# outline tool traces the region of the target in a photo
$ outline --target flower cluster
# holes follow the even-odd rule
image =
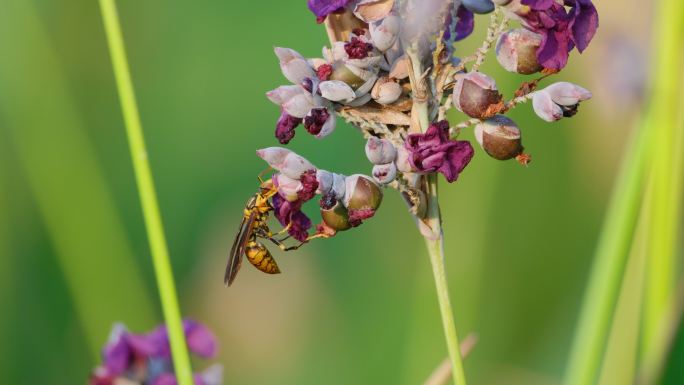
[[[371,176],[357,175],[349,177],[318,169],[299,155],[283,148],[267,148],[257,153],[277,171],[272,180],[278,191],[271,201],[276,217],[294,239],[305,242],[315,237],[327,237],[356,226],[374,215],[382,199],[382,187],[400,191],[415,218],[426,223],[427,176],[440,172],[449,183],[456,181],[474,156],[473,145],[457,137],[464,128],[473,127],[476,140],[487,155],[498,160],[515,159],[526,166],[532,158],[524,152],[520,127],[505,114],[513,108],[530,101],[534,111],[541,119],[551,122],[577,114],[579,103],[592,97],[588,90],[568,82],[557,82],[539,90],[539,82],[565,68],[572,49],[586,50],[598,27],[598,15],[591,0],[318,0],[308,0],[308,6],[319,23],[325,23],[331,46],[323,48],[322,58],[308,58],[289,48],[275,48],[283,75],[291,82],[267,93],[268,98],[282,109],[274,134],[281,144],[290,143],[299,124],[317,138],[327,137],[335,130],[337,117],[341,117],[359,129],[366,139],[365,153],[372,166]],[[495,79],[478,70],[494,45],[498,63],[507,71],[523,75],[540,74],[538,78],[523,83],[508,100],[498,88]],[[493,13],[485,41],[473,55],[456,57],[456,42],[471,36],[477,14]],[[312,220],[300,210],[303,204],[319,195],[322,221],[311,236]],[[447,113],[452,107],[464,114],[468,119],[454,126],[448,122]],[[518,21],[518,26],[508,27],[511,21]]]
[[[109,339],[103,350],[103,363],[94,370],[89,381],[89,385],[177,385],[170,354],[169,338],[166,326],[162,325],[147,334],[135,334],[128,331],[123,324],[115,324],[111,332]],[[183,324],[186,340],[190,351],[199,357],[208,359],[214,357],[217,351],[217,345],[215,337],[204,325],[192,320],[184,320]],[[213,365],[201,373],[195,374],[194,379],[195,385],[222,385],[223,370],[221,365]]]
[[[287,149],[278,147],[257,150],[257,155],[277,171],[272,177],[278,192],[271,200],[275,215],[282,226],[287,227],[289,235],[301,242],[305,242],[310,238],[309,229],[313,226],[310,218],[301,211],[302,205],[318,195],[322,221],[317,227],[315,236],[328,237],[335,235],[339,231],[344,231],[362,224],[362,221],[372,217],[381,204],[383,195],[381,190],[368,176],[360,175],[347,176],[316,168],[306,159]]]

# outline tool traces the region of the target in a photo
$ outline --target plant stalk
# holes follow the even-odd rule
[[[163,312],[169,336],[173,362],[177,380],[179,385],[193,385],[192,371],[183,329],[175,285],[153,180],[150,167],[132,81],[128,64],[115,0],[100,0],[100,6],[122,109],[142,208]]]

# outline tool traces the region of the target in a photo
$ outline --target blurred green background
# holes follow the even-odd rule
[[[378,215],[362,227],[326,241],[314,242],[297,252],[275,255],[284,273],[273,278],[246,266],[231,289],[222,286],[223,267],[246,199],[257,190],[256,174],[265,167],[253,151],[277,144],[272,131],[279,112],[264,96],[264,92],[284,83],[272,46],[294,47],[306,56],[318,56],[327,39],[322,26],[316,24],[303,1],[232,2],[211,0],[121,1],[119,8],[183,312],[210,325],[221,341],[219,361],[225,365],[226,384],[420,384],[447,355],[428,259],[423,244],[401,200],[390,191]],[[1,0],[0,17],[0,384],[83,384],[114,321],[124,321],[132,330],[149,330],[162,319],[114,81],[97,1]],[[442,186],[448,273],[459,333],[478,333],[481,340],[465,365],[472,384],[559,384],[602,218],[622,149],[640,113],[647,66],[651,5],[637,0],[603,0],[597,3],[603,23],[593,44],[583,56],[573,52],[571,64],[561,76],[595,91],[576,118],[551,125],[536,119],[528,105],[511,113],[524,130],[524,143],[534,160],[529,168],[490,159],[481,150],[457,183]],[[290,146],[320,167],[346,174],[370,172],[359,133],[342,123],[331,137],[320,142],[301,130]],[[509,94],[526,78],[502,72],[492,57],[482,70],[496,76],[499,86]],[[488,17],[477,17],[478,31],[458,49],[468,55],[482,40]]]

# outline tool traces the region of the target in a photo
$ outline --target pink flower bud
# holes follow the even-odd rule
[[[374,100],[380,104],[390,104],[395,102],[402,95],[403,91],[402,87],[396,82],[392,80],[388,77],[380,77],[376,82],[372,90],[371,95]]]
[[[526,29],[518,28],[506,32],[501,35],[496,46],[496,56],[498,61],[507,71],[522,74],[532,74],[542,70],[543,67],[539,64],[537,57],[537,53],[542,41],[542,36]]]
[[[256,151],[257,156],[258,156],[269,164],[273,169],[279,170],[282,168],[286,156],[292,153],[292,151],[288,149],[280,147],[270,147],[262,149]]]
[[[281,173],[293,179],[300,179],[301,175],[306,172],[312,170],[316,170],[315,166],[312,165],[309,161],[304,158],[293,152],[285,156],[282,166],[279,170]]]
[[[394,161],[397,155],[397,151],[393,144],[388,140],[375,137],[370,137],[367,142],[365,149],[367,157],[371,163],[377,165],[390,163]]]
[[[560,120],[563,116],[563,111],[559,105],[554,102],[549,94],[546,90],[541,90],[533,93],[533,108],[536,114],[542,119],[548,122],[552,122]]]
[[[456,108],[471,117],[481,119],[486,119],[494,115],[503,108],[503,97],[499,92],[496,86],[494,79],[480,72],[472,72],[458,76],[453,92],[453,101]]]
[[[572,106],[577,104],[582,101],[590,99],[592,96],[591,92],[575,84],[567,82],[559,82],[552,84],[544,89],[550,96],[553,102],[562,106]]]
[[[382,185],[388,184],[395,180],[397,176],[397,169],[395,163],[387,163],[389,164],[375,165],[372,170],[372,176],[376,182]]]
[[[310,109],[314,107],[312,95],[299,85],[294,85],[290,86],[281,86],[274,90],[268,92],[267,96],[273,103],[278,104],[290,115],[296,118],[304,118]]]
[[[288,48],[275,47],[274,50],[280,62],[281,69],[285,77],[293,84],[299,84],[307,78],[313,78],[317,75],[305,58],[297,52]]]
[[[410,159],[411,153],[403,146],[399,146],[401,147],[396,148],[397,152],[397,155],[395,163],[397,167],[397,169],[403,173],[412,173],[417,171],[417,169],[413,167],[412,162],[411,164]]]

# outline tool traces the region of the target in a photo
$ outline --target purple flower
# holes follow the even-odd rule
[[[187,344],[190,351],[202,358],[211,358],[216,354],[217,348],[216,338],[207,327],[196,321],[187,319],[183,321],[183,327]],[[156,355],[162,357],[170,357],[170,345],[167,327],[162,324],[147,337],[156,345]]]
[[[282,226],[289,226],[288,231],[289,235],[301,242],[305,242],[308,237],[308,231],[312,225],[311,220],[300,210],[303,203],[302,199],[294,202],[288,201],[278,194],[275,194],[272,199],[272,203],[276,217]]]
[[[282,108],[280,117],[277,122],[276,127],[275,135],[278,140],[281,144],[287,144],[295,135],[295,129],[298,125],[302,123],[303,119],[294,117],[290,115]]]
[[[133,334],[127,331],[124,325],[118,324],[114,326],[110,336],[109,341],[105,346],[103,350],[103,363],[109,375],[114,376],[120,375],[133,366],[144,364],[150,356],[154,355],[158,350],[153,341],[146,336]]]
[[[408,136],[405,143],[406,149],[410,152],[409,161],[413,168],[423,173],[439,172],[443,174],[449,183],[454,182],[473,157],[474,151],[471,145],[468,141],[460,141],[450,140],[449,135],[449,126],[447,121],[441,121],[431,125],[425,133],[421,134],[412,134]]]
[[[164,373],[156,378],[151,385],[177,385],[178,383],[175,375],[170,373]],[[194,374],[193,379],[194,385],[205,385],[205,382],[200,374]]]
[[[330,14],[341,10],[351,2],[351,0],[308,0],[307,4],[309,9],[316,15],[318,22],[322,22],[326,16]]]
[[[542,35],[542,42],[537,52],[538,61],[543,67],[553,70],[559,70],[565,67],[568,60],[569,52],[576,46],[580,53],[585,50],[595,34],[599,24],[597,11],[591,0],[565,0],[564,5],[559,4],[552,0],[521,0],[521,4],[529,6],[531,10],[520,15],[526,27],[531,30]],[[571,7],[568,11],[565,6]]]

